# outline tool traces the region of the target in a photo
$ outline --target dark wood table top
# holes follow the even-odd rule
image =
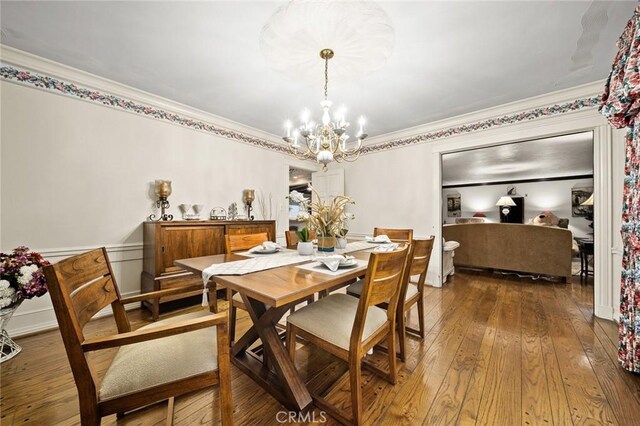
[[[225,286],[272,307],[280,307],[296,301],[304,299],[320,291],[329,289],[352,280],[363,275],[367,266],[361,266],[350,269],[343,274],[337,275],[331,275],[299,268],[300,263],[266,270],[243,275],[222,275],[213,277],[217,283]],[[215,263],[219,263],[247,259],[242,256],[232,254],[230,255],[217,255],[177,260],[175,264],[197,274],[201,274],[203,270]],[[360,251],[349,254],[359,259],[368,261],[371,251]]]

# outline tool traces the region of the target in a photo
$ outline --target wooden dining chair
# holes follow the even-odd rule
[[[410,265],[404,278],[403,282],[397,310],[398,315],[397,322],[399,340],[398,344],[400,360],[406,361],[406,334],[408,332],[424,339],[424,323],[425,319],[424,304],[424,287],[434,241],[433,235],[427,239],[423,238],[413,240],[410,253]],[[417,329],[408,326],[406,322],[406,316],[410,309],[417,304],[418,310],[418,316],[419,324]],[[359,298],[362,291],[362,282],[359,281],[347,287],[347,294]],[[419,276],[418,281],[414,284],[410,279],[414,276]],[[379,306],[386,309],[388,304],[382,302]]]
[[[413,239],[413,229],[401,229],[385,228],[381,228],[375,227],[373,235],[375,237],[381,235],[387,235],[391,241],[396,242],[405,242],[410,243]]]
[[[45,266],[44,271],[62,337],[78,392],[82,425],[99,425],[102,417],[116,413],[120,416],[126,412],[169,399],[167,422],[171,423],[173,416],[173,397],[219,384],[221,423],[230,426],[233,422],[229,349],[226,313],[212,314],[206,311],[192,313],[156,322],[132,331],[124,308],[125,304],[172,295],[193,289],[188,287],[160,290],[126,298],[121,297],[105,248],[101,248],[63,260],[55,265]],[[86,339],[82,329],[94,315],[110,304],[119,333],[112,335]],[[87,358],[88,353],[109,348],[120,348],[101,381]]]
[[[397,379],[395,348],[396,311],[403,278],[407,264],[409,245],[392,252],[371,253],[364,281],[362,295],[359,300],[346,294],[335,293],[298,310],[287,318],[287,345],[290,358],[295,361],[295,352],[296,336],[300,336],[307,341],[348,362],[349,368],[353,420],[349,420],[321,396],[313,395],[314,402],[319,409],[329,412],[337,419],[346,424],[353,422],[359,425],[363,423],[363,415],[361,381],[361,367],[364,366],[394,385]],[[389,371],[386,372],[363,360],[368,351],[386,339],[389,350]],[[389,304],[387,311],[375,306],[387,300]]]
[[[290,231],[285,231],[286,244],[287,248],[294,249],[296,248],[298,241],[299,243],[299,238],[296,232],[297,231],[288,230]],[[316,238],[316,232],[314,231],[309,231],[309,240],[317,239]]]
[[[235,252],[247,250],[259,245],[269,240],[267,233],[257,233],[255,234],[229,235],[225,235],[225,241],[226,253],[230,254]],[[229,339],[232,343],[235,339],[235,329],[236,325],[237,309],[247,310],[247,309],[239,293],[234,292],[228,288],[227,291],[227,298],[229,305]]]

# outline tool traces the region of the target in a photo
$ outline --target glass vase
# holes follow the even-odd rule
[[[1,330],[0,335],[0,364],[16,356],[21,352],[22,348],[11,339],[7,333],[6,328],[11,318],[22,302],[21,299],[14,304],[8,307],[2,308],[0,310],[0,326]]]

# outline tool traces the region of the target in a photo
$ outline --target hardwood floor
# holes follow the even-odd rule
[[[363,369],[363,397],[366,424],[556,425],[585,424],[640,425],[640,375],[633,375],[617,366],[617,329],[616,324],[592,317],[593,285],[565,284],[506,277],[494,274],[459,271],[443,289],[425,288],[426,336],[423,342],[409,336],[406,364],[400,363],[398,382],[395,387]],[[24,347],[22,354],[1,365],[1,424],[79,424],[77,393],[59,334],[53,331],[16,340]],[[300,341],[296,364],[314,391],[322,391],[337,382],[326,398],[350,414],[350,394],[346,363]],[[234,417],[236,424],[269,425],[289,418],[284,408],[234,367],[233,376]],[[175,425],[218,423],[218,388],[199,392],[177,399],[175,404]],[[116,420],[115,416],[106,417],[102,424],[140,425],[161,424],[165,417],[165,405],[158,404]],[[116,330],[110,319],[99,319],[88,324],[88,334],[105,335]],[[107,367],[114,351],[105,351],[91,355],[101,375]],[[150,316],[144,310],[129,312],[134,327],[145,324]],[[249,325],[245,312],[240,312],[238,326],[239,334]],[[370,360],[386,367],[386,355],[375,353]],[[309,415],[321,423],[325,417],[317,410]],[[408,323],[415,325],[418,311],[414,308]],[[327,424],[337,424],[333,419],[327,418]]]

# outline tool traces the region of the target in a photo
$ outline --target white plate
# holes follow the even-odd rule
[[[353,267],[358,265],[358,263],[357,259],[349,259],[344,262],[340,263],[338,266],[338,268],[348,268]]]
[[[275,248],[271,249],[268,249],[264,248],[266,249],[261,249],[250,252],[253,254],[270,254],[275,253],[279,250]]]

